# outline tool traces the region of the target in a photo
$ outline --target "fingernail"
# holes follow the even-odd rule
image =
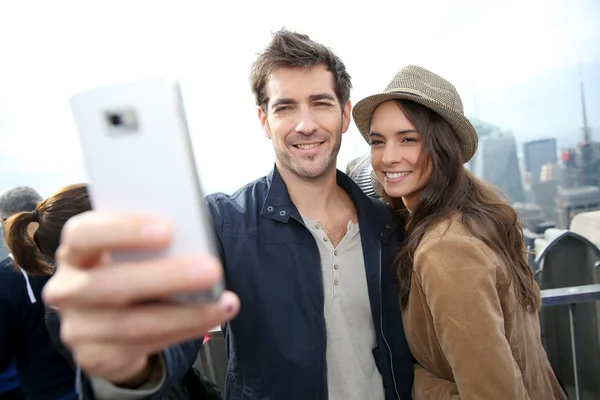
[[[221,299],[221,306],[222,310],[226,313],[227,317],[233,314],[237,311],[238,306],[238,302],[228,294],[224,294]]]
[[[168,232],[169,228],[168,224],[164,221],[154,220],[155,221],[150,221],[143,224],[141,228],[141,235],[148,239],[163,239]]]

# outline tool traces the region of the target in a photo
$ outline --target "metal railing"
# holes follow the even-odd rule
[[[574,311],[577,304],[600,301],[600,284],[589,285],[541,290],[542,304],[543,308],[557,306],[568,305],[569,324],[574,377],[575,389],[575,400],[580,400],[582,391],[577,361],[575,333],[575,326]]]

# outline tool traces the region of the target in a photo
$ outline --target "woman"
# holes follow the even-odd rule
[[[413,394],[415,399],[566,399],[565,395],[553,372],[541,343],[538,315],[541,306],[540,291],[526,260],[523,240],[515,211],[489,186],[475,178],[462,165],[470,160],[477,148],[477,134],[463,113],[462,102],[454,86],[442,78],[420,67],[409,66],[402,69],[383,92],[365,98],[354,107],[353,116],[360,131],[371,147],[371,163],[380,185],[381,196],[390,206],[406,229],[406,238],[396,260],[404,325],[409,346],[416,361]]]
[[[4,222],[4,235],[13,260],[8,259],[9,265],[4,266],[0,287],[0,292],[8,296],[1,300],[0,324],[4,331],[0,345],[2,352],[0,358],[0,365],[4,364],[10,359],[15,359],[22,391],[27,399],[77,399],[75,392],[75,368],[70,362],[70,356],[61,344],[57,336],[49,335],[46,327],[45,310],[41,294],[44,286],[53,274],[54,268],[52,262],[64,223],[72,216],[90,209],[86,188],[82,185],[74,185],[65,188],[37,205],[34,212],[21,212],[13,215]]]

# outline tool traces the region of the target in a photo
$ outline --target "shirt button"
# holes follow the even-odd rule
[[[387,229],[391,229],[391,225],[389,224],[387,224],[386,227]]]
[[[338,254],[337,250],[334,250],[334,255],[337,256]]]
[[[318,229],[320,229],[321,226],[318,222],[316,225],[315,223],[315,228]]]
[[[334,285],[338,286],[336,285],[338,285],[338,280],[334,280]]]
[[[328,238],[327,237],[323,237],[323,239],[326,243],[328,240]]]
[[[336,270],[338,269],[338,265],[336,263],[334,266],[335,271]]]

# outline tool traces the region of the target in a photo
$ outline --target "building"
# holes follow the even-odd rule
[[[476,153],[470,163],[470,168],[473,173],[481,179],[495,186],[502,191],[510,203],[520,203],[525,202],[525,196],[517,152],[517,148],[513,133],[501,130],[497,126],[475,119],[470,119],[479,137],[479,145]]]
[[[595,186],[600,186],[600,142],[588,142],[581,145],[577,148],[564,149],[561,154],[561,159],[563,166],[561,173],[561,186],[566,187]]]
[[[528,229],[535,232],[537,226],[545,222],[545,217],[542,209],[539,205],[531,203],[516,203],[511,206],[516,212],[523,227]]]
[[[561,176],[561,171],[560,166],[556,163],[550,163],[542,165],[540,175],[540,182],[559,181]]]
[[[600,143],[596,142],[589,142],[581,145],[580,147],[581,159],[582,185],[589,186],[600,186]]]
[[[536,184],[532,185],[533,199],[534,203],[541,207],[544,217],[546,221],[554,221],[555,217],[555,211],[556,199],[558,191],[559,181],[557,180],[547,180],[549,181],[540,182]]]
[[[556,201],[555,218],[558,228],[563,229],[569,229],[571,222],[575,216],[581,213],[600,210],[600,188],[592,186],[581,186],[583,187],[569,188],[559,187]]]
[[[536,140],[524,143],[523,146],[524,164],[526,172],[530,174],[531,183],[532,185],[540,182],[542,166],[549,164],[557,164],[557,152],[556,139],[552,138],[550,139],[544,139]]]

